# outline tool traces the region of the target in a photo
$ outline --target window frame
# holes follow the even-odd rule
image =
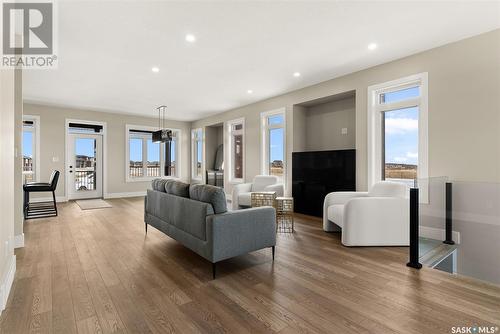
[[[175,175],[164,175],[165,165],[165,145],[160,144],[160,168],[161,176],[147,176],[147,141],[148,137],[145,133],[143,136],[139,135],[130,135],[130,130],[157,131],[157,127],[138,125],[126,124],[125,137],[126,148],[125,157],[125,174],[126,182],[147,182],[158,178],[171,179],[181,179],[180,158],[180,142],[181,130],[174,128],[166,128],[175,133],[174,140],[176,144],[175,153],[175,160],[176,164],[175,169]],[[139,138],[143,139],[142,146],[143,172],[143,176],[139,177],[134,177],[130,176],[129,168],[130,168],[130,138]]]
[[[418,153],[417,180],[426,180],[428,177],[428,73],[424,72],[368,87],[368,130],[367,134],[368,144],[368,186],[369,188],[377,182],[382,180],[383,152],[384,149],[383,118],[382,114],[388,111],[412,107],[418,107]],[[385,93],[397,91],[415,86],[419,86],[420,96],[416,98],[411,98],[391,103],[380,103],[380,95]],[[421,200],[425,201],[426,197],[427,191],[424,189],[421,196]],[[420,188],[426,188],[425,185],[419,184]]]
[[[204,137],[204,133],[203,128],[196,128],[191,130],[191,179],[195,181],[202,182],[203,180],[203,172],[205,164],[204,162],[205,158]],[[202,148],[201,157],[201,168],[200,175],[196,174],[197,166],[198,145],[198,141],[201,142],[201,150]]]
[[[270,151],[269,144],[269,130],[274,129],[283,128],[283,172],[282,181],[286,189],[287,177],[287,130],[286,111],[285,107],[273,110],[264,112],[261,113],[261,172],[264,175],[270,175],[269,164],[270,166],[269,155]],[[278,115],[283,115],[283,123],[279,124],[275,124],[269,125],[268,122],[269,118]]]
[[[33,143],[32,144],[34,155],[35,155],[32,163],[34,163],[34,172],[28,172],[22,171],[23,179],[23,184],[25,179],[25,175],[30,174],[35,174],[32,182],[40,182],[40,122],[40,116],[34,115],[23,115],[22,120],[24,121],[32,121],[34,126],[33,125],[34,130],[31,132],[34,132],[32,139]],[[24,152],[23,148],[24,144],[24,123],[23,125],[21,143],[22,158],[24,158]]]
[[[226,122],[226,129],[228,136],[228,140],[227,147],[229,148],[228,153],[228,162],[227,167],[229,171],[228,175],[230,184],[235,184],[244,183],[246,170],[246,149],[245,122],[245,118],[238,118]],[[233,148],[234,148],[234,136],[241,134],[243,139],[242,152],[242,178],[236,178],[234,175],[234,168],[235,156]],[[233,130],[233,126],[242,124],[242,130]]]

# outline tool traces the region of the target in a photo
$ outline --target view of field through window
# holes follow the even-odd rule
[[[419,110],[417,106],[413,106],[392,110],[384,111],[382,119],[384,132],[383,137],[383,160],[382,179],[401,182],[413,186],[417,178],[418,162],[418,128]],[[412,87],[380,95],[380,103],[384,104],[397,102],[417,97],[419,97],[419,87]]]

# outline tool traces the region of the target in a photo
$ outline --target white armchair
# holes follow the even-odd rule
[[[375,184],[369,192],[332,192],[325,197],[323,215],[323,230],[328,231],[342,231],[342,244],[346,246],[407,246],[409,242],[409,209],[408,190],[405,184],[383,181]]]
[[[262,175],[258,175],[254,178],[252,183],[248,183],[238,184],[233,187],[232,194],[232,209],[237,210],[243,207],[251,207],[251,192],[268,191],[272,191],[276,192],[277,197],[283,196],[284,192],[284,188],[283,184],[278,183],[278,178],[275,176]]]

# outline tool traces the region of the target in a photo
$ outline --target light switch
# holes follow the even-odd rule
[[[54,162],[59,162],[59,157],[53,157],[52,160]]]
[[[348,129],[346,128],[342,128],[341,133],[342,135],[346,135],[348,133]]]

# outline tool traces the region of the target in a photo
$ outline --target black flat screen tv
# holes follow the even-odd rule
[[[307,152],[292,152],[292,190],[294,201],[294,212],[313,216],[322,217],[323,213],[323,204],[325,196],[329,193],[335,191],[356,191],[356,182],[355,178],[356,170],[356,152],[353,148],[346,150],[317,151]]]

